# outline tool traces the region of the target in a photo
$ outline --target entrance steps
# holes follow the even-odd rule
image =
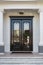
[[[31,56],[33,55],[27,56],[22,55],[24,56],[17,56],[13,54],[14,55],[7,56],[3,55],[3,57],[1,54],[0,59],[0,65],[43,65],[43,55],[39,56],[41,55],[36,56],[38,55],[33,56],[35,55]]]

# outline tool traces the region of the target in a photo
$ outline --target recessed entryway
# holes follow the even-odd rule
[[[11,37],[11,22],[12,20],[15,21],[15,18],[22,22],[25,16],[25,20],[29,20],[30,21],[31,20],[32,21],[32,33],[33,34],[32,37],[33,39],[32,39],[32,44],[33,45],[32,48],[33,48],[32,50],[33,50],[33,52],[38,52],[39,39],[40,37],[39,36],[41,35],[39,33],[40,32],[40,23],[39,23],[39,16],[36,11],[33,11],[33,10],[23,10],[24,14],[23,15],[18,14],[18,10],[6,10],[6,12],[4,16],[4,44],[5,44],[5,52],[11,52],[11,48],[10,45],[11,45],[11,39],[12,37]],[[18,28],[19,28],[19,25],[22,25],[20,23],[18,24]],[[20,30],[22,30],[20,26]],[[25,51],[25,52],[28,52],[28,51]],[[11,16],[10,18],[9,16]],[[33,18],[32,16],[34,16]],[[25,24],[23,24],[25,26]],[[23,50],[22,52],[24,52]],[[21,18],[22,18],[22,21]],[[14,24],[15,25],[16,23]],[[21,32],[22,35],[22,32]],[[17,52],[17,51],[14,51]],[[22,38],[22,36],[21,37]],[[13,16],[13,17],[12,17]],[[13,24],[13,23],[12,23]],[[29,24],[28,24],[29,25]],[[15,26],[14,26],[15,27]],[[24,27],[25,28],[25,27]],[[29,28],[28,28],[29,29]],[[23,29],[24,30],[24,29]],[[20,40],[21,41],[21,40]]]
[[[22,16],[18,16],[14,17],[16,16],[12,16],[10,17],[11,21],[11,37],[10,50],[14,52],[28,52],[33,51],[33,26],[32,25],[33,21],[31,20],[33,20],[33,16],[24,16],[20,17]]]

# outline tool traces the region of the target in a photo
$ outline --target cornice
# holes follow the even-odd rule
[[[8,1],[6,2],[11,1],[9,2],[14,1],[30,1],[28,2],[34,1],[38,1],[36,0],[0,0],[1,2],[5,2]]]

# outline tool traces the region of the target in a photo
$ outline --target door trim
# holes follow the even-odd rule
[[[31,22],[32,26],[32,30],[31,28],[32,34],[32,51],[12,51],[15,52],[32,52],[33,50],[33,17],[35,16],[9,16],[10,18],[10,44],[11,46],[11,20],[16,19],[16,20],[19,19],[25,19],[23,20],[28,19],[30,19],[32,23]],[[10,46],[10,51],[11,51],[11,47]]]

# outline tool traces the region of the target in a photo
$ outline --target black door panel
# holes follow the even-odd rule
[[[33,50],[32,37],[32,18],[30,19],[24,18],[26,17],[22,18],[14,18],[13,16],[13,20],[11,17],[11,39],[10,50],[16,52],[14,51],[19,51],[17,52],[21,51],[19,52],[26,51],[24,52],[28,51],[32,51]]]

